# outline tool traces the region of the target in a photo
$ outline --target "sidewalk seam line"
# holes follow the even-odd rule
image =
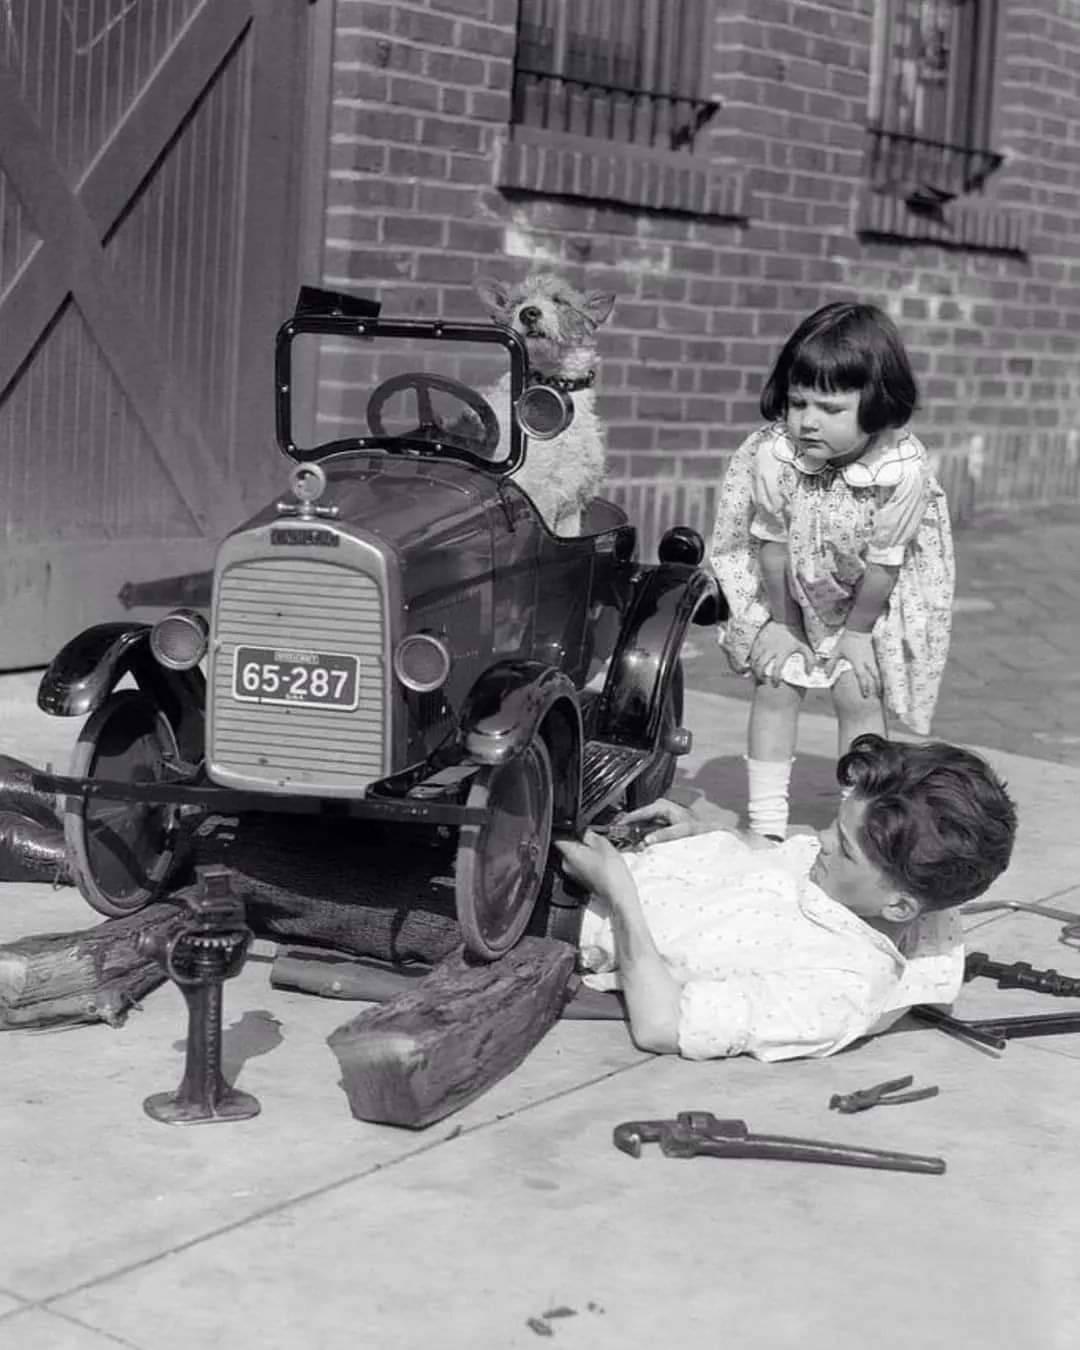
[[[101,1286],[270,1216],[331,1193],[430,1152],[444,1144],[449,1144],[509,1119],[655,1062],[656,1056],[650,1055],[631,1064],[621,1066],[582,1082],[470,1126],[453,1130],[406,1153],[278,1202],[244,1217],[205,1232],[145,1258],[92,1278],[38,1300],[28,1301],[27,1306],[52,1311],[52,1304],[87,1290]]]
[[[144,1345],[121,1336],[117,1333],[95,1325],[63,1310],[49,1308],[43,1302],[24,1301],[24,1307],[13,1309],[0,1315],[0,1325],[30,1311],[43,1313],[49,1316],[111,1341],[127,1350],[147,1350]]]

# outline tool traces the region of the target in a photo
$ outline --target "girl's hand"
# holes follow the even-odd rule
[[[874,651],[871,633],[845,630],[825,667],[825,673],[830,675],[838,662],[845,658],[849,663],[863,698],[881,697],[882,689],[880,672]]]
[[[610,900],[621,885],[633,884],[631,875],[622,856],[609,841],[591,830],[586,830],[581,841],[557,839],[553,842],[564,859],[564,870],[571,879],[595,895]]]
[[[760,681],[768,680],[776,687],[782,683],[782,670],[789,657],[796,653],[801,654],[805,669],[808,674],[817,663],[817,657],[802,635],[776,620],[770,620],[759,632],[750,652],[750,667],[755,677]]]
[[[649,804],[621,814],[616,819],[616,824],[623,825],[646,821],[656,821],[656,827],[642,836],[642,842],[647,845],[693,835],[711,828],[696,818],[689,808],[666,799],[660,798]]]

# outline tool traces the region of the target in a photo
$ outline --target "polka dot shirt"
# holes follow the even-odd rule
[[[883,1029],[915,1003],[952,1003],[963,981],[963,950],[958,917],[949,911],[922,915],[906,932],[901,949],[807,879],[819,846],[815,836],[798,835],[772,850],[753,849],[733,833],[716,831],[626,854],[657,949],[682,985],[678,1049],[686,1058],[703,1059],[745,1054],[767,1061],[831,1055],[861,1037]],[[595,901],[585,912],[580,945],[586,984],[596,988],[619,988],[617,958],[609,919]]]

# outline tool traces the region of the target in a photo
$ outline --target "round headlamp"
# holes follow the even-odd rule
[[[658,557],[662,563],[679,563],[691,566],[699,566],[704,556],[704,542],[702,536],[692,527],[680,525],[669,528],[663,535],[658,548]]]
[[[451,665],[451,657],[446,645],[433,634],[420,633],[407,636],[399,643],[394,653],[393,664],[396,676],[406,688],[419,693],[431,692],[441,687],[449,676]]]
[[[533,384],[528,387],[517,400],[515,410],[519,424],[530,437],[539,440],[549,440],[563,433],[570,424],[574,415],[573,401],[567,392],[547,384]]]
[[[155,623],[151,630],[149,641],[152,653],[160,664],[171,670],[185,670],[193,668],[199,664],[207,650],[209,629],[207,621],[200,612],[189,609],[180,609],[170,613]]]

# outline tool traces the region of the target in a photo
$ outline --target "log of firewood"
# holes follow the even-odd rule
[[[497,962],[476,964],[458,949],[409,990],[359,1014],[326,1038],[338,1059],[351,1112],[358,1119],[417,1128],[426,1126],[463,1107],[516,1067],[549,1029],[561,1012],[574,964],[574,948],[557,940],[527,937]]]
[[[8,755],[0,754],[0,881],[52,881],[69,883],[72,878],[66,851],[62,823],[55,797],[33,787],[33,766]]]
[[[183,912],[177,905],[161,901],[127,917],[106,920],[91,928],[75,932],[33,935],[0,947],[0,1028],[38,1027],[103,1021],[114,1027],[122,1024],[129,1009],[167,978],[159,962],[138,947],[141,934],[167,935],[182,922]]]
[[[376,823],[247,812],[239,818],[214,817],[200,826],[192,842],[192,861],[197,864],[223,864],[233,872],[235,892],[244,896],[249,924],[259,936],[331,948],[394,963],[418,961],[433,965],[460,945],[453,886],[453,841],[440,838],[431,828],[394,827],[389,830]]]
[[[309,816],[250,812],[238,817],[210,817],[199,826],[190,843],[190,862],[228,866],[233,875],[235,892],[244,896],[249,924],[260,937],[326,948],[397,965],[417,962],[432,966],[461,944],[454,890],[456,830],[440,834],[431,827]],[[529,931],[535,937],[549,933],[571,943],[576,942],[582,910],[566,905],[565,879],[553,870],[536,905]]]
[[[270,982],[272,986],[335,999],[382,1003],[417,987],[417,982],[429,973],[428,968],[417,966],[397,967],[372,960],[310,949],[288,948],[278,952],[271,966]],[[591,989],[573,975],[567,985],[568,1000],[561,1011],[561,1018],[575,1020],[626,1020],[625,1008],[619,993]]]
[[[287,948],[278,952],[271,966],[270,981],[272,987],[290,989],[323,997],[381,1003],[401,993],[414,989],[419,981],[431,973],[428,966],[397,966],[372,960],[311,949]]]

